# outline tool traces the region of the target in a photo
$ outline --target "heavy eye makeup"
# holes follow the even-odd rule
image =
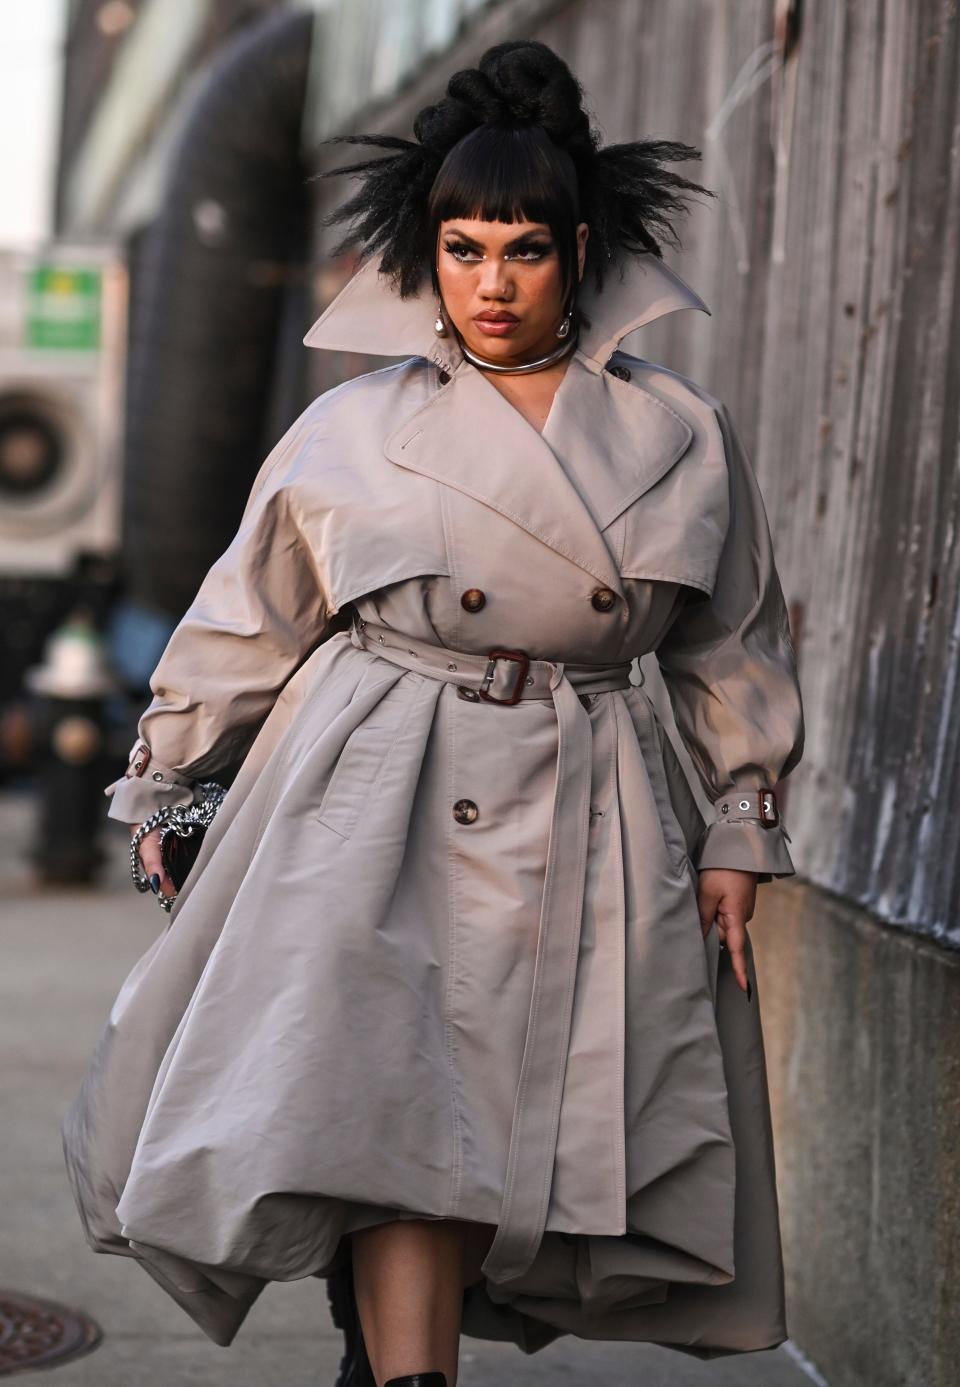
[[[524,240],[514,245],[513,254],[506,255],[506,259],[520,258],[526,263],[535,263],[545,257],[553,248],[553,242],[538,236],[533,236],[528,240]],[[483,258],[479,248],[452,235],[444,244],[444,248],[458,263],[476,263],[473,258],[467,258],[472,253],[478,258]]]

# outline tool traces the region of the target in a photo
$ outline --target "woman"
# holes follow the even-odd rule
[[[64,1130],[68,1168],[92,1246],[136,1257],[217,1343],[229,1344],[265,1281],[324,1275],[349,1344],[341,1382],[453,1387],[461,1331],[537,1350],[561,1335],[651,1341],[704,1357],[774,1347],[786,1337],[773,1153],[750,937],[756,883],[793,874],[773,788],[802,755],[803,715],[786,612],[757,481],[724,406],[687,378],[617,349],[626,333],[670,311],[707,306],[662,260],[658,241],[691,184],[662,168],[690,148],[646,143],[599,148],[569,68],[541,43],[494,47],[415,123],[416,142],[357,135],[395,152],[354,168],[364,187],[337,212],[368,258],[306,337],[311,346],[405,358],[323,394],[263,463],[234,541],[209,572],[158,664],[126,775],[109,787],[110,816],[137,827],[159,805],[194,803],[202,777],[240,766],[162,933],[126,979]],[[656,650],[681,734],[715,812],[706,824],[645,690],[629,680],[632,658]],[[139,847],[155,889],[168,895],[154,832]]]

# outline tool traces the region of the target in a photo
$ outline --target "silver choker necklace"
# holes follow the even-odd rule
[[[579,335],[577,330],[569,340],[564,341],[544,356],[535,360],[518,365],[509,365],[487,360],[473,352],[468,348],[461,338],[458,343],[465,358],[477,367],[497,373],[510,374],[518,374],[534,372],[543,369],[557,361],[570,352],[576,347]]]

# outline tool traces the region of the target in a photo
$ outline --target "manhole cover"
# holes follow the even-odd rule
[[[98,1325],[81,1311],[35,1297],[28,1297],[0,1288],[0,1376],[13,1374],[22,1369],[41,1367],[87,1352],[100,1342],[103,1334]]]

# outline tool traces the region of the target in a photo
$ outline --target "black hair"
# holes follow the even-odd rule
[[[530,39],[496,44],[484,53],[477,68],[453,73],[442,101],[422,109],[414,122],[415,142],[386,134],[335,136],[323,142],[378,146],[395,151],[383,157],[322,172],[315,176],[361,175],[363,187],[320,221],[324,227],[346,222],[350,228],[331,251],[335,257],[358,245],[362,258],[382,251],[381,268],[404,298],[417,294],[426,270],[437,288],[434,255],[439,221],[458,216],[510,222],[524,219],[548,224],[557,244],[566,288],[577,283],[575,224],[583,220],[589,225],[584,274],[592,272],[599,292],[609,265],[626,254],[650,253],[663,258],[659,237],[679,248],[673,217],[687,209],[684,194],[717,194],[664,168],[665,163],[702,157],[697,149],[678,142],[643,140],[603,147],[583,107],[583,90],[565,62],[545,44]]]

